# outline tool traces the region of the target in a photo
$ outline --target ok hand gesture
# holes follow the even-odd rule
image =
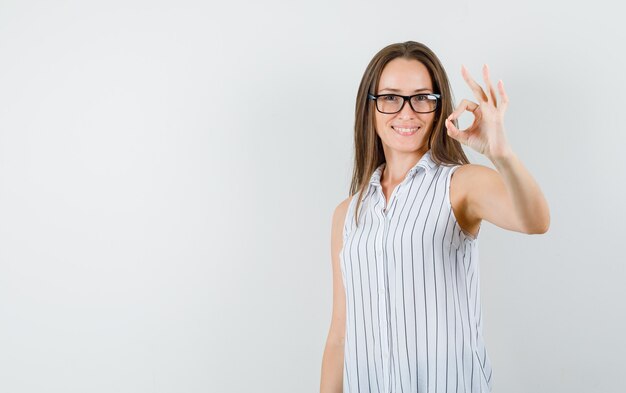
[[[503,119],[508,103],[508,99],[502,81],[498,81],[498,88],[501,98],[499,103],[496,97],[496,93],[489,79],[489,70],[486,63],[483,67],[483,76],[487,90],[486,94],[481,86],[472,79],[467,69],[463,66],[461,71],[464,79],[471,88],[478,103],[463,99],[458,106],[448,117],[445,122],[448,131],[448,135],[493,160],[507,155],[512,152],[506,138]],[[474,122],[465,130],[460,130],[452,123],[466,110],[474,114]]]

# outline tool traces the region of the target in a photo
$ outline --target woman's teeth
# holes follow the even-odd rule
[[[391,127],[395,130],[402,135],[411,135],[418,131],[419,127],[417,128],[407,128],[395,127]]]

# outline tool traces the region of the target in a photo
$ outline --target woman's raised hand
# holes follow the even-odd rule
[[[486,63],[483,67],[483,76],[487,90],[487,94],[480,85],[473,80],[466,68],[462,65],[461,74],[470,87],[478,103],[463,99],[458,106],[448,117],[445,122],[448,131],[448,135],[493,160],[507,155],[512,152],[506,138],[504,126],[504,114],[508,105],[508,99],[502,81],[497,82],[500,95],[500,103],[497,99],[495,91],[489,79],[489,70]],[[452,122],[456,119],[466,110],[474,114],[474,122],[466,130],[459,130]]]

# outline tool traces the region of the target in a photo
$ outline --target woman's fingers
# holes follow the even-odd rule
[[[466,67],[462,64],[462,75],[464,79],[468,84],[473,92],[476,98],[480,102],[489,102],[489,98],[486,95],[482,88],[473,80],[469,74],[469,72]]]
[[[476,123],[477,119],[481,116],[480,111],[479,105],[469,100],[463,99],[459,105],[446,119],[445,123],[448,130],[448,135],[458,140],[464,144],[469,136],[469,131],[473,128]],[[454,126],[453,121],[455,120],[466,110],[473,113],[475,119],[473,123],[467,128],[463,130],[460,130]]]
[[[489,70],[487,64],[483,64],[483,78],[488,91],[488,94],[491,99],[490,101],[494,104],[493,105],[497,107],[497,101],[496,97],[495,90],[492,85],[489,76]]]
[[[445,123],[448,135],[454,139],[458,140],[459,142],[463,144],[467,144],[467,141],[468,137],[467,133],[461,131],[456,128],[450,118],[445,119]]]
[[[509,100],[504,88],[502,80],[500,80],[498,84],[498,87],[501,98],[500,108],[503,112],[507,110]]]
[[[468,111],[474,113],[480,105],[466,99],[462,99],[460,103],[457,107],[448,117],[448,119],[453,120],[457,119],[461,114],[467,110]]]
[[[500,97],[500,102],[498,102],[496,91],[490,80],[489,69],[488,64],[483,64],[483,78],[487,89],[487,93],[472,79],[467,69],[463,64],[462,69],[462,74],[465,80],[471,88],[479,103],[492,103],[494,108],[501,109],[502,114],[508,106],[508,97],[504,89],[502,80],[499,80],[497,87]]]
[[[480,153],[488,152],[500,149],[505,139],[499,135],[503,133],[502,117],[508,105],[508,98],[502,80],[497,81],[498,98],[496,88],[491,83],[488,64],[484,64],[482,72],[487,92],[472,79],[466,67],[462,65],[462,74],[477,99],[477,103],[464,99],[460,103],[445,120],[447,134],[452,138],[463,144],[468,145]],[[473,112],[474,120],[467,129],[459,130],[454,123],[465,111]]]

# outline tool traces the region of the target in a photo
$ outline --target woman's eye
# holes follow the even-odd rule
[[[397,100],[396,96],[384,96],[384,99],[387,101],[393,101]]]

